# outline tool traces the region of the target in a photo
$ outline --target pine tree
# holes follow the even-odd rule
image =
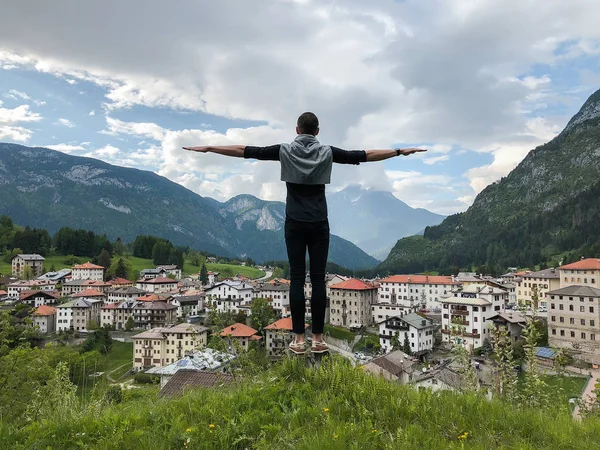
[[[412,352],[408,336],[408,333],[405,333],[404,338],[404,340],[402,348],[403,352],[408,355],[412,355]]]
[[[97,258],[98,264],[99,265],[107,269],[110,268],[111,262],[111,256],[109,252],[107,250],[103,249],[100,253]]]
[[[117,278],[127,278],[128,273],[128,269],[127,266],[122,258],[119,258],[117,265],[114,272],[114,277]]]
[[[129,316],[129,317],[126,322],[125,326],[125,330],[128,331],[129,331],[133,330],[135,326],[135,322],[134,321],[133,316]]]
[[[208,274],[207,269],[205,264],[203,264],[200,273],[200,279],[202,284],[204,285],[208,284],[209,279],[208,278]]]

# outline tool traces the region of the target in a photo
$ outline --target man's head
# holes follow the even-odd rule
[[[314,113],[310,112],[305,112],[298,117],[296,130],[297,134],[308,134],[316,136],[319,132],[319,122],[317,117]]]

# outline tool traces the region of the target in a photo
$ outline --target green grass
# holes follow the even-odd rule
[[[257,278],[263,277],[266,273],[261,270],[251,267],[236,265],[227,264],[211,263],[206,264],[208,271],[212,271],[219,272],[221,278],[226,277],[232,277],[238,274],[245,276],[252,279]]]
[[[499,400],[488,401],[474,394],[420,391],[368,375],[341,357],[326,359],[319,369],[307,369],[302,358],[286,359],[266,372],[240,382],[238,386],[217,389],[199,389],[173,400],[157,399],[155,393],[129,391],[122,404],[56,412],[42,421],[11,426],[0,424],[0,448],[36,450],[70,448],[121,449],[246,449],[340,449],[532,449],[597,449],[600,421],[592,419],[575,422],[566,409],[547,411],[514,407]],[[467,436],[463,441],[458,438],[466,432]]]
[[[325,334],[337,339],[345,340],[351,342],[356,337],[356,333],[353,332],[347,329],[329,324],[325,324],[324,329]]]
[[[133,353],[133,342],[121,342],[113,340],[111,351],[106,356],[106,361],[105,372],[112,372],[111,375],[113,379],[117,380],[128,371],[132,368],[133,362],[132,363]]]
[[[361,338],[354,346],[353,350],[362,352],[371,350],[374,348],[380,348],[380,343],[379,336],[375,334],[369,333],[365,333]]]
[[[560,397],[557,397],[562,405],[567,405],[569,398],[580,397],[583,389],[587,381],[587,377],[572,376],[542,375],[540,378],[547,383],[549,392]],[[524,375],[523,371],[519,377],[519,381],[523,380]]]

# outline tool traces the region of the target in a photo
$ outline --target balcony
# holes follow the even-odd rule
[[[469,316],[469,311],[465,310],[455,309],[451,309],[450,312],[453,315]]]

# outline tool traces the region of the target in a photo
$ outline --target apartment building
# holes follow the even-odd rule
[[[252,285],[246,282],[234,281],[224,281],[218,283],[211,287],[205,290],[207,306],[215,308],[217,312],[224,312],[229,311],[234,312],[238,312],[240,306],[251,304],[253,296],[253,289]]]
[[[57,311],[55,307],[44,305],[40,305],[34,313],[32,318],[33,320],[33,326],[37,328],[40,332],[45,334],[54,332],[56,323],[56,315]]]
[[[482,284],[472,284],[465,286],[456,286],[450,294],[439,300],[442,305],[442,341],[454,344],[461,344],[473,349],[481,346],[486,338],[491,339],[487,321],[504,309],[508,301],[508,292],[503,289]]]
[[[73,266],[71,276],[71,280],[88,280],[103,281],[105,268],[102,266],[96,265],[88,262],[83,264]]]
[[[99,326],[101,322],[100,315],[102,300],[85,299],[81,298],[56,306],[57,310],[56,319],[57,320],[56,327],[56,331],[66,331],[70,330],[79,331],[86,331],[92,321]]]
[[[372,307],[375,303],[377,298],[377,287],[370,283],[355,279],[350,279],[330,286],[330,317],[329,319],[331,324],[348,328],[359,328],[363,326],[368,326],[373,323],[372,312]]]
[[[377,304],[389,305],[389,304],[402,306],[405,310],[424,309],[436,310],[441,308],[440,300],[441,296],[448,295],[452,288],[460,284],[450,276],[407,275],[395,275],[379,280],[379,286]]]
[[[161,301],[136,301],[133,307],[133,315],[136,329],[149,329],[163,327],[176,322],[176,316],[177,306]]]
[[[416,313],[409,313],[401,317],[391,317],[379,323],[379,329],[380,345],[385,352],[391,352],[393,348],[393,339],[397,339],[401,348],[404,344],[406,338],[408,340],[412,354],[419,355],[426,353],[433,350],[435,326],[432,321]]]
[[[205,348],[207,344],[209,328],[193,324],[183,323],[174,326],[157,328],[152,329],[133,336],[134,347],[133,364],[134,370],[140,370],[152,367],[159,367],[167,365],[181,359],[187,355],[196,352]]]
[[[290,284],[271,284],[265,283],[265,284],[256,288],[253,292],[253,298],[263,298],[268,299],[272,308],[279,313],[280,317],[286,317],[290,315]]]
[[[542,307],[547,307],[547,296],[548,292],[560,288],[559,270],[551,268],[538,271],[525,273],[517,284],[517,301],[522,301],[527,305],[531,304],[534,296],[537,295],[538,299],[537,308]]]
[[[124,287],[120,288],[109,289],[106,291],[107,297],[107,303],[120,303],[124,301],[131,300],[136,300],[140,297],[146,295],[146,291],[139,289],[136,287]]]
[[[41,276],[44,272],[44,268],[43,266],[45,259],[44,257],[38,254],[19,254],[12,258],[11,262],[12,266],[12,275],[19,278],[24,278],[25,274],[26,267],[29,267],[31,269],[31,273],[34,278]]]
[[[160,293],[169,292],[177,290],[178,286],[178,282],[170,278],[164,277],[155,277],[157,278],[145,279],[141,279],[137,281],[136,285],[137,289],[143,290],[147,292],[154,293]]]
[[[291,317],[279,319],[279,320],[270,324],[264,328],[265,332],[265,347],[267,352],[270,357],[280,357],[284,355],[287,349],[287,348],[293,337],[292,330],[292,321]],[[309,324],[305,324],[305,328],[308,328]]]
[[[594,258],[587,258],[576,262],[558,267],[560,278],[560,288],[562,288],[573,285],[581,285],[600,288],[600,259]]]

